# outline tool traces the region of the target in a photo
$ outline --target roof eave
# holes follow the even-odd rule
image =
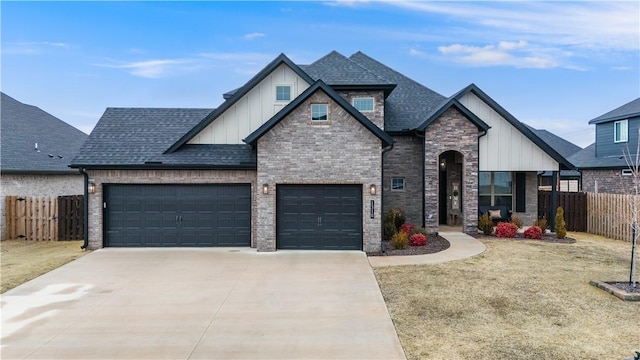
[[[152,164],[73,164],[72,167],[82,168],[88,170],[257,170],[257,163],[248,163],[216,165],[208,164],[161,164],[156,163]]]
[[[368,90],[383,90],[385,100],[397,86],[397,84],[364,84],[360,85],[356,84],[327,84],[332,88],[336,90],[361,90],[359,91]]]
[[[622,115],[607,118],[599,119],[598,118],[590,120],[588,124],[600,124],[615,121],[633,118],[636,117],[640,117],[640,112],[638,113],[633,113]]]
[[[71,169],[67,170],[49,170],[27,169],[0,169],[0,174],[17,174],[40,175],[75,175],[80,174],[80,171]]]
[[[459,111],[481,131],[486,131],[490,129],[490,126],[483,121],[463,105],[455,98],[451,98],[445,103],[425,121],[421,125],[416,128],[416,130],[422,132],[426,131],[426,128],[445,112],[447,110],[452,107],[456,108]]]

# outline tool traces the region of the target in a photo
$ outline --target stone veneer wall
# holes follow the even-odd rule
[[[363,250],[369,252],[381,250],[381,199],[379,190],[376,195],[369,195],[369,185],[374,184],[380,190],[381,184],[381,141],[333,101],[323,92],[319,90],[258,140],[258,184],[269,184],[269,194],[257,194],[257,207],[256,230],[258,251],[274,251],[276,247],[276,184],[362,184],[363,204]],[[329,122],[321,124],[310,120],[310,103],[329,103]],[[370,199],[375,201],[375,218],[370,220],[369,213]]]
[[[5,219],[6,215],[5,208],[5,196],[52,196],[75,195],[82,195],[84,192],[84,185],[83,176],[79,174],[61,175],[42,175],[20,174],[2,174],[0,178],[0,189],[1,193],[0,200],[0,213],[2,217],[0,221],[0,234],[2,240],[6,239]]]
[[[622,169],[604,169],[600,170],[582,170],[582,191],[587,192],[609,193],[616,194],[631,194],[635,193],[633,186],[633,176],[622,176]],[[597,192],[596,189],[596,181],[597,183]]]
[[[96,184],[95,193],[89,195],[89,249],[103,248],[103,184],[187,184],[248,183],[252,184],[252,209],[251,242],[253,248],[256,243],[255,219],[256,213],[256,197],[259,190],[256,184],[256,171],[250,170],[87,170],[88,175]]]
[[[515,188],[514,191],[514,208],[514,214],[518,215],[523,222],[523,226],[531,226],[538,217],[538,197],[537,176],[537,172],[526,172],[525,179],[525,195],[526,193],[525,206],[526,212],[515,212]]]
[[[385,212],[390,209],[402,209],[405,213],[406,221],[417,226],[422,226],[423,222],[423,173],[422,169],[423,155],[423,139],[416,136],[394,136],[394,148],[383,155],[383,212]],[[391,179],[394,177],[401,177],[405,179],[405,191],[395,191],[391,190]]]
[[[425,134],[425,226],[428,231],[437,232],[439,228],[438,193],[439,155],[446,151],[453,150],[459,152],[463,155],[462,164],[462,174],[463,180],[461,197],[462,203],[462,223],[464,232],[473,234],[477,232],[478,182],[478,142],[479,130],[457,110],[451,108],[446,111],[427,128]]]

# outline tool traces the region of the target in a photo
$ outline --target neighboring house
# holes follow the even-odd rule
[[[441,224],[460,225],[466,233],[477,233],[478,208],[500,207],[518,214],[529,224],[537,217],[537,172],[571,169],[570,163],[475,85],[469,85],[448,99],[360,52],[347,57],[333,51],[310,65],[296,65],[282,53],[243,86],[224,94],[225,101],[216,109],[145,109],[108,108],[71,165],[86,170],[90,186],[96,190],[89,195],[89,247],[118,246],[252,246],[263,252],[279,249],[354,249],[369,252],[380,251],[383,210],[397,208],[405,211],[408,221],[437,233]]]
[[[582,148],[544,129],[536,129],[527,125],[527,127],[539,137],[543,141],[565,158],[567,159],[574,154],[582,150]],[[558,185],[558,191],[575,192],[581,191],[581,174],[579,171],[574,169],[575,170],[561,170],[559,174]],[[553,172],[549,171],[538,173],[538,186],[539,190],[551,191],[553,180]]]
[[[34,106],[22,103],[1,92],[0,121],[1,143],[0,163],[1,195],[0,212],[2,217],[1,228],[2,239],[5,239],[5,196],[54,196],[83,194],[83,177],[77,169],[70,169],[68,165],[76,154],[87,137],[86,134],[52,115]]]
[[[633,186],[633,176],[622,153],[629,150],[633,156],[634,163],[639,139],[640,119],[640,97],[626,104],[589,121],[589,124],[596,124],[595,142],[584,149],[570,157],[570,161],[582,171],[582,183],[583,191],[622,194],[634,193]]]

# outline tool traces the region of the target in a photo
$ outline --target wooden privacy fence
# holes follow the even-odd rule
[[[587,219],[587,232],[619,240],[632,241],[632,231],[631,224],[633,223],[632,206],[634,199],[640,209],[640,196],[632,195],[592,193],[587,193],[588,214]]]
[[[557,206],[563,207],[566,226],[568,231],[579,231],[583,232],[587,231],[587,193],[577,192],[557,192],[558,198]],[[548,191],[538,191],[538,216],[540,217],[545,216],[547,220],[551,223],[551,216],[552,212],[551,201],[551,196],[552,192]]]
[[[6,196],[5,212],[6,210],[5,225],[8,239],[21,239],[41,241],[76,240],[83,238],[84,216],[83,195],[75,196],[47,197],[49,196]]]

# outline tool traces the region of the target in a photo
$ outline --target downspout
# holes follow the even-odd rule
[[[416,129],[413,134],[422,139],[422,160],[421,167],[422,177],[421,181],[422,181],[421,195],[422,199],[422,227],[424,228],[426,224],[425,219],[425,213],[426,209],[425,200],[426,200],[425,193],[425,174],[426,176],[425,167],[426,156],[425,151],[426,151],[425,136],[424,134],[421,135]]]
[[[381,197],[380,204],[381,212],[380,216],[382,221],[381,222],[381,239],[380,237],[381,245],[381,252],[385,252],[386,249],[382,248],[382,244],[384,233],[384,214],[382,210],[384,205],[383,198],[384,186],[383,188],[384,178],[384,154],[392,150],[394,146],[394,143],[391,143],[390,145],[384,148],[381,153],[381,174],[380,195],[380,199]]]
[[[83,210],[84,214],[83,234],[84,242],[80,249],[87,249],[89,240],[88,235],[89,231],[88,230],[88,225],[89,221],[88,216],[89,213],[88,208],[89,202],[88,195],[88,190],[89,176],[86,172],[84,168],[80,168],[80,172],[83,174],[84,182]]]
[[[478,160],[477,169],[478,177],[476,187],[478,189],[478,193],[477,197],[479,197],[479,183],[480,163],[480,138],[486,135],[487,134],[487,130],[483,130],[481,134],[478,135],[478,142],[477,147],[478,147],[477,151],[478,155]],[[478,219],[478,206],[477,205],[475,210],[476,212],[475,218]],[[463,225],[463,233],[464,231],[464,223]],[[464,213],[463,215],[463,220],[464,218]]]

